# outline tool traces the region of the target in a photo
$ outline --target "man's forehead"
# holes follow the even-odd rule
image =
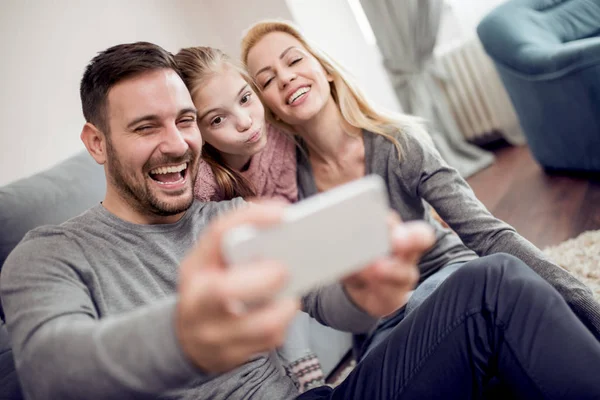
[[[122,118],[135,118],[140,114],[146,114],[150,113],[159,115],[173,112],[177,113],[180,109],[194,107],[191,97],[184,83],[175,71],[168,69],[161,69],[140,74],[122,81],[113,86],[110,90],[107,97],[107,104],[109,115]]]

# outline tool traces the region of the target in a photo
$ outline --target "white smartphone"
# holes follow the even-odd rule
[[[261,259],[275,260],[281,262],[290,269],[290,277],[287,285],[280,294],[284,296],[300,296],[316,286],[331,283],[361,269],[377,258],[390,254],[390,238],[387,222],[389,204],[386,187],[382,178],[377,175],[370,175],[319,194],[289,206],[285,211],[282,223],[268,228],[262,228],[246,225],[232,229],[225,234],[223,241],[223,251],[226,261],[233,266]]]

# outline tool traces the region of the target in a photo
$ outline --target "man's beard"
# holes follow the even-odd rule
[[[130,206],[140,213],[148,215],[167,216],[176,215],[185,211],[190,208],[193,203],[193,189],[190,193],[189,199],[183,200],[180,195],[177,202],[173,202],[163,201],[149,188],[146,180],[138,181],[133,174],[128,174],[128,169],[122,166],[119,156],[109,140],[107,140],[107,154],[109,179],[120,195]],[[197,172],[197,158],[190,149],[181,157],[173,158],[164,158],[153,164],[180,164],[184,162],[188,163],[186,174],[186,181],[194,183]],[[145,164],[144,170],[148,169]]]

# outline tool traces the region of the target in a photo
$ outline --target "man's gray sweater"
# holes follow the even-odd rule
[[[206,399],[292,399],[298,394],[291,379],[286,376],[274,352],[260,355],[229,373],[211,377],[190,364],[181,350],[174,331],[176,292],[179,263],[198,238],[209,220],[243,202],[238,198],[230,202],[208,203],[195,202],[178,223],[163,225],[137,225],[121,220],[99,205],[59,226],[47,226],[32,230],[6,260],[0,281],[0,288],[18,371],[26,398],[31,399],[112,399],[141,398]],[[302,300],[306,311],[322,323],[342,330],[365,333],[376,321],[356,308],[347,298],[340,285],[336,284],[315,290]]]

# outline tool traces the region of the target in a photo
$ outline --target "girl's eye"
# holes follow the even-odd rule
[[[216,116],[218,117],[213,118],[210,123],[211,126],[217,126],[221,124],[223,122],[224,118],[220,116]]]
[[[241,104],[245,104],[249,102],[251,98],[251,93],[248,92],[242,96],[241,101],[240,99]]]
[[[293,59],[290,63],[289,65],[291,66],[297,63],[302,60],[302,57],[298,57],[298,58]]]

